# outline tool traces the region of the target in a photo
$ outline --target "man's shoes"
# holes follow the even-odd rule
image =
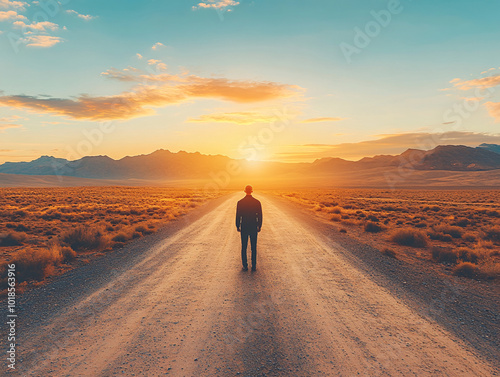
[[[246,266],[242,267],[242,271],[248,271],[248,267],[244,267]]]
[[[251,270],[254,271],[256,271],[256,267],[254,266],[252,266]]]

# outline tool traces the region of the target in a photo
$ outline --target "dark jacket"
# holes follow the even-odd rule
[[[262,209],[260,201],[254,198],[250,195],[247,195],[237,203],[236,220],[236,227],[244,231],[255,231],[260,229],[262,225]]]

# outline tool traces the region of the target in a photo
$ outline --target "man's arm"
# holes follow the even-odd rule
[[[260,201],[258,204],[257,217],[258,221],[257,222],[257,226],[259,232],[262,226],[263,220],[262,207]]]
[[[238,201],[236,212],[236,227],[238,231],[240,231],[241,223],[240,203]]]

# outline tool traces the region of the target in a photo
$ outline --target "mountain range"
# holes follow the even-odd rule
[[[227,180],[231,178],[240,178],[246,181],[271,177],[275,180],[284,180],[291,179],[297,181],[323,179],[350,182],[363,176],[375,178],[396,172],[407,171],[421,172],[416,176],[430,176],[434,177],[457,176],[469,172],[481,176],[487,172],[500,173],[500,145],[492,144],[482,144],[476,148],[459,145],[442,145],[430,150],[409,149],[399,155],[381,155],[363,158],[358,161],[351,161],[338,158],[323,158],[310,163],[296,163],[262,162],[232,159],[226,156],[183,152],[173,153],[167,150],[158,150],[148,155],[130,156],[115,160],[107,156],[88,156],[74,161],[48,156],[44,156],[29,162],[6,162],[0,166],[0,185],[11,175],[74,177],[80,178],[117,181],[124,180],[166,181],[193,180]]]

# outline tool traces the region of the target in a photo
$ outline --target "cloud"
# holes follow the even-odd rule
[[[16,128],[21,128],[22,126],[23,125],[17,124],[7,124],[9,123],[4,124],[0,123],[0,132],[2,132],[7,129]]]
[[[253,103],[293,97],[299,95],[300,87],[271,82],[261,82],[242,80],[231,80],[223,78],[205,78],[193,75],[180,77],[175,75],[161,74],[146,76],[158,80],[152,84],[139,84],[130,91],[111,96],[95,97],[87,95],[81,95],[75,98],[48,98],[37,96],[20,95],[0,96],[0,105],[31,110],[40,113],[50,113],[77,119],[103,120],[116,119],[129,119],[154,114],[153,107],[163,107],[202,98],[214,99],[239,103]],[[109,77],[123,81],[143,81],[135,69],[129,69],[122,76],[115,74],[122,71],[111,70],[103,73]]]
[[[165,47],[165,45],[159,42],[155,43],[152,47],[152,50],[156,50],[160,48],[161,47]]]
[[[0,9],[13,8],[17,10],[0,11],[0,21],[12,20],[12,27],[21,31],[21,36],[17,30],[13,34],[16,39],[16,50],[17,48],[17,44],[23,44],[30,47],[51,47],[64,40],[62,38],[48,35],[52,32],[59,30],[59,25],[55,23],[47,21],[34,22],[30,23],[24,15],[18,13],[18,10],[23,11],[31,4],[19,1],[0,0]],[[33,1],[31,5],[41,5],[37,2]],[[62,29],[66,30],[66,26]]]
[[[29,36],[23,39],[27,46],[33,47],[37,47],[46,48],[51,47],[63,41],[63,39],[59,37],[44,35],[32,35],[34,36]]]
[[[143,59],[143,56],[141,54],[137,53],[136,56],[139,60]]]
[[[500,102],[488,102],[484,104],[488,110],[490,115],[491,116],[496,119],[495,120],[496,122],[500,122]]]
[[[154,65],[158,71],[166,71],[167,69],[167,65],[160,60],[153,59],[149,59],[151,60],[148,60],[148,65]]]
[[[480,88],[485,89],[493,87],[500,85],[500,75],[496,75],[492,76],[482,78],[464,81],[458,79],[458,81],[452,80],[452,83],[454,83],[454,86],[461,90],[468,90],[476,88]]]
[[[80,13],[74,10],[66,10],[66,13],[70,14],[74,14],[75,15],[81,19],[88,21],[92,20],[96,18],[96,16],[80,14]]]
[[[25,10],[26,7],[30,5],[29,4],[25,2],[20,1],[0,0],[0,9],[14,9]]]
[[[206,0],[208,1],[198,3],[198,5],[192,7],[193,10],[202,9],[212,8],[213,9],[224,9],[232,6],[236,6],[240,4],[239,2],[232,0]]]
[[[11,115],[13,116],[0,118],[0,123],[5,122],[11,122],[19,120],[28,120],[28,118],[23,117],[15,115]]]
[[[343,120],[346,118],[332,117],[322,117],[318,118],[313,118],[302,120],[301,123],[312,123],[323,122],[338,121]]]
[[[500,134],[479,133],[463,131],[451,131],[442,133],[408,133],[384,135],[379,135],[376,139],[352,143],[328,144],[311,144],[291,146],[288,152],[279,154],[278,158],[282,160],[307,161],[328,157],[339,157],[354,160],[368,156],[383,155],[396,155],[401,153],[410,148],[429,150],[439,145],[463,145],[476,146],[482,143],[487,143],[500,144]]]
[[[15,11],[11,10],[9,11],[0,11],[0,21],[15,20],[23,20],[28,19],[23,15],[19,14]]]
[[[257,112],[251,111],[246,112],[242,112],[220,113],[214,114],[202,115],[197,118],[192,118],[188,119],[188,122],[205,123],[231,123],[241,125],[249,125],[259,123],[270,123],[277,120],[276,115],[268,115]]]
[[[54,31],[58,30],[59,26],[60,25],[50,22],[46,21],[37,23],[27,24],[23,21],[15,21],[13,24],[15,27],[22,28],[25,30],[31,29],[33,31],[43,32],[47,32],[48,30],[53,31]]]

